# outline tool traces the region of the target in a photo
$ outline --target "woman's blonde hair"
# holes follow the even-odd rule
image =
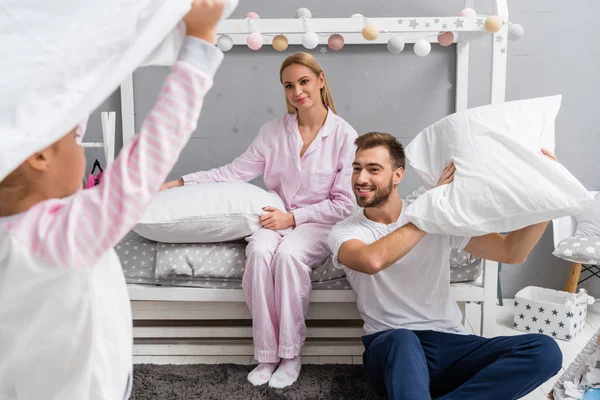
[[[314,57],[308,53],[304,52],[298,52],[287,57],[283,62],[280,69],[280,82],[283,83],[282,76],[284,69],[291,65],[296,64],[302,65],[308,68],[318,77],[324,72]],[[337,114],[329,88],[325,78],[324,86],[321,90],[321,97],[323,104]],[[286,102],[288,113],[292,114],[297,112],[297,110],[286,98]]]

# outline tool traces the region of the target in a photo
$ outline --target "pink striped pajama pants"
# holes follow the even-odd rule
[[[327,237],[333,225],[307,223],[298,226],[290,233],[284,237],[275,231],[262,228],[247,239],[248,243],[246,250],[246,266],[242,282],[247,304],[252,314],[253,322],[254,357],[260,363],[277,363],[281,358],[290,359],[300,355],[306,336],[305,317],[308,311],[311,286],[310,271],[323,262],[330,253],[327,243]]]

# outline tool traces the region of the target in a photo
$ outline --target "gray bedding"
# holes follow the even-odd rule
[[[145,239],[131,231],[115,248],[121,262],[127,283],[136,284],[214,288],[241,288],[241,281],[244,270],[246,241],[211,244],[174,244],[158,243]],[[467,253],[453,250],[450,257],[451,275],[451,282],[465,282],[478,279],[482,272],[481,260]],[[341,290],[350,289],[342,269],[335,269],[329,256],[325,262],[312,271],[311,277],[313,289],[330,290]]]

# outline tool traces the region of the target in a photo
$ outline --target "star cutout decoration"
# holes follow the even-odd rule
[[[504,48],[503,48],[499,51],[503,54],[507,53],[506,52],[506,49]]]
[[[569,334],[565,335],[565,339],[568,340],[572,339],[571,338],[571,336],[572,335]]]
[[[425,25],[426,28],[429,28],[430,27],[430,23],[428,21]]]
[[[412,29],[417,29],[415,28],[419,25],[416,20],[417,19],[412,19],[414,20],[410,20],[409,27],[414,28]]]
[[[447,90],[451,90],[453,86],[453,84],[449,82],[445,84],[445,86]]]
[[[502,43],[504,38],[503,37],[502,35],[497,35],[496,38],[496,42],[498,43]]]
[[[483,27],[485,24],[483,18],[478,18],[476,22],[476,23],[479,27]]]
[[[574,328],[577,328],[577,323],[575,323],[574,326]]]
[[[563,322],[559,322],[559,327],[562,328],[564,327],[564,323]]]
[[[399,19],[397,20],[398,24],[402,24],[403,23],[403,19]]]
[[[582,311],[580,311],[579,314],[580,317],[582,315]]]
[[[517,328],[518,327],[518,323],[514,322],[513,325],[514,328]]]
[[[526,331],[529,331],[527,332],[531,331],[530,325],[529,327],[528,325],[525,327]]]
[[[596,369],[600,369],[600,361],[596,361],[595,369],[596,367]]]
[[[440,22],[439,18],[435,18],[434,21],[435,24],[439,24]]]
[[[520,319],[524,319],[525,315],[524,317],[524,314],[520,313],[522,314],[519,314]]]
[[[234,134],[238,134],[239,133],[239,129],[236,127],[235,126],[232,130],[232,131]]]
[[[456,27],[457,28],[461,28],[463,27],[463,23],[464,21],[460,19],[457,18],[457,19],[454,23]]]
[[[272,115],[274,112],[274,110],[270,107],[268,107],[267,110],[267,114]]]
[[[575,315],[571,312],[567,312],[567,317],[569,318],[571,318]]]
[[[538,310],[540,313],[544,313],[544,308],[543,307],[539,307]]]
[[[526,307],[527,310],[531,310],[531,305],[527,304]]]
[[[517,307],[518,307],[519,304],[518,301],[515,301],[514,306]]]
[[[326,54],[328,50],[327,49],[325,46],[322,46],[320,50],[320,53],[324,55],[325,54]]]
[[[548,319],[545,320],[546,325],[550,325],[551,321]]]
[[[544,330],[540,328],[539,330],[538,328],[538,333],[541,334],[545,333],[544,332]]]
[[[442,27],[444,30],[448,28],[447,24],[443,24]]]
[[[558,311],[556,310],[554,310],[553,309],[552,314],[556,316],[557,314],[558,316]]]
[[[533,322],[537,322],[538,318],[534,316],[533,315],[532,320]]]
[[[557,333],[554,331],[552,332],[551,333],[552,337],[557,337]]]

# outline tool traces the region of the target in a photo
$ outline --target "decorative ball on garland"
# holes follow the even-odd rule
[[[221,35],[217,40],[217,45],[220,50],[224,52],[226,52],[232,49],[233,45],[233,39],[228,35]]]
[[[352,15],[351,18],[364,18],[364,16],[363,15],[359,13],[356,13]]]
[[[300,8],[295,12],[294,17],[298,19],[303,18],[312,18],[312,14],[310,10],[306,8],[302,7],[304,8]]]
[[[328,39],[328,44],[329,48],[335,51],[338,51],[342,49],[345,43],[343,36],[339,34],[332,34]]]
[[[260,19],[259,15],[255,12],[249,12],[244,16],[249,19]]]
[[[460,16],[463,17],[476,17],[477,15],[476,11],[472,8],[465,8],[460,12]]]
[[[258,50],[262,47],[263,43],[263,39],[260,33],[256,32],[254,32],[247,36],[247,44],[250,49],[254,50]]]
[[[278,51],[284,51],[288,48],[289,44],[289,42],[286,36],[282,35],[278,35],[273,38],[272,45],[273,48]]]
[[[374,40],[378,37],[379,33],[379,29],[376,25],[372,24],[366,24],[362,30],[362,35],[365,39],[370,41]]]
[[[437,40],[440,45],[445,47],[451,45],[454,41],[454,33],[452,32],[442,32],[438,35]]]
[[[397,54],[403,51],[405,44],[402,38],[395,36],[391,38],[390,38],[387,43],[387,49],[393,54]]]
[[[414,47],[414,52],[417,56],[421,57],[425,57],[426,56],[430,53],[431,49],[431,45],[428,41],[423,39],[420,39],[415,42]]]
[[[494,33],[498,32],[502,27],[502,19],[498,16],[490,16],[486,18],[485,24],[485,28],[487,32]]]
[[[524,34],[524,30],[522,26],[518,24],[510,24],[508,30],[508,39],[512,41],[515,41],[520,39]]]
[[[316,33],[315,33],[311,31],[307,31],[302,37],[302,44],[305,48],[310,49],[314,49],[319,43],[319,39]]]

